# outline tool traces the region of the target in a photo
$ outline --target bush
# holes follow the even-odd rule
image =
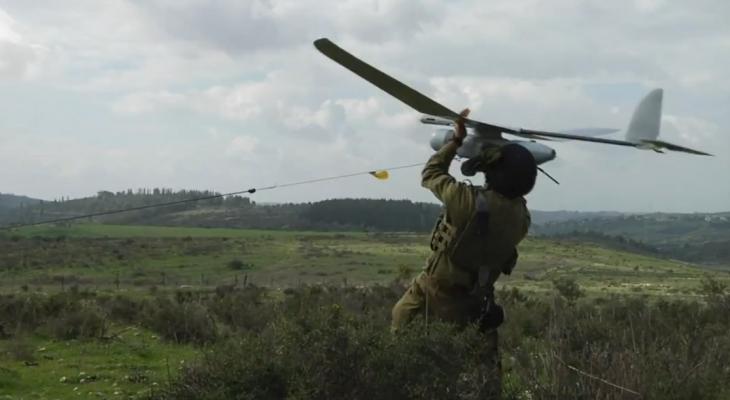
[[[227,340],[219,344],[197,364],[190,367],[157,399],[293,398],[300,399],[378,398],[389,399],[430,398],[457,399],[482,398],[489,385],[490,372],[484,336],[471,327],[460,331],[448,325],[432,323],[427,331],[418,321],[397,336],[388,331],[388,311],[400,293],[400,288],[376,287],[362,289],[313,286],[288,290],[283,301],[276,303],[257,297],[247,300],[241,293],[232,292],[215,301],[200,299],[224,325],[233,327]],[[721,398],[730,390],[726,384],[730,379],[730,339],[726,333],[730,324],[709,305],[682,301],[649,301],[639,297],[613,297],[574,303],[557,298],[552,301],[516,290],[498,291],[498,297],[508,310],[506,323],[500,329],[504,368],[504,399],[540,398],[614,399],[638,397],[608,384],[604,380],[638,392],[644,398],[680,399],[691,398]],[[237,320],[246,320],[257,314],[256,327],[235,325]]]
[[[553,286],[556,291],[564,298],[571,304],[584,295],[584,293],[577,282],[571,278],[561,278],[559,279],[553,280]]]
[[[253,264],[249,263],[245,263],[239,259],[235,259],[228,262],[227,266],[231,269],[239,271],[243,270],[247,270],[253,268]]]
[[[276,314],[275,303],[266,298],[266,289],[250,285],[240,290],[231,290],[227,291],[217,290],[214,298],[207,301],[206,306],[218,321],[236,330],[259,332],[265,327]]]
[[[144,300],[123,296],[98,296],[80,291],[45,296],[32,293],[0,296],[0,323],[8,334],[41,331],[62,338],[101,337],[108,321],[143,325],[171,342],[207,345],[202,360],[186,369],[157,399],[223,399],[284,398],[308,399],[421,398],[468,399],[482,397],[492,375],[485,336],[470,327],[460,331],[446,324],[431,323],[427,330],[419,320],[395,336],[389,333],[390,308],[403,292],[398,284],[363,288],[327,286],[309,286],[290,288],[281,294],[251,285],[222,291],[160,291]],[[616,296],[569,302],[577,296],[547,296],[514,289],[497,291],[497,298],[507,310],[506,322],[500,329],[505,399],[550,398],[605,399],[625,398],[698,399],[722,399],[730,396],[730,337],[727,333],[730,328],[726,288],[708,282],[704,297],[696,301],[651,299],[641,296]],[[639,392],[640,397],[610,385],[605,381]],[[575,286],[568,284],[566,293],[576,293]]]
[[[158,333],[165,339],[178,343],[192,343],[203,344],[213,342],[218,335],[215,321],[208,315],[208,310],[199,303],[187,301],[181,302],[164,297],[159,297],[145,304],[142,319],[143,325]]]
[[[141,302],[126,296],[120,295],[116,295],[112,297],[102,298],[99,301],[101,305],[111,320],[112,320],[126,324],[137,323],[139,320],[140,314]]]
[[[398,335],[392,335],[383,327],[360,320],[335,304],[310,310],[297,318],[277,318],[260,335],[251,335],[220,345],[212,357],[207,357],[195,366],[184,371],[178,382],[159,395],[159,399],[249,399],[272,398],[322,399],[438,399],[477,398],[484,394],[483,382],[493,375],[493,371],[487,371],[482,363],[485,349],[483,337],[474,329],[458,332],[451,326],[443,324],[432,324],[427,331],[422,324],[414,324],[413,329]]]
[[[65,340],[81,338],[100,338],[104,336],[107,330],[107,321],[97,306],[88,304],[81,304],[80,307],[69,310],[49,320],[47,324],[48,329],[52,336]]]

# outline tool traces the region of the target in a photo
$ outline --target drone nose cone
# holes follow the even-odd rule
[[[532,154],[534,158],[536,163],[539,165],[552,160],[556,157],[556,153],[555,149],[549,147],[541,143],[536,142],[524,141],[513,141],[529,150]]]
[[[450,129],[439,129],[434,132],[432,136],[430,141],[430,145],[433,150],[438,151],[452,136],[454,132]]]

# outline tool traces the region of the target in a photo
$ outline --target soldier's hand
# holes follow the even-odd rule
[[[455,130],[454,137],[458,142],[462,142],[466,135],[465,120],[468,116],[470,112],[470,108],[466,108],[461,111],[458,117],[455,122]]]

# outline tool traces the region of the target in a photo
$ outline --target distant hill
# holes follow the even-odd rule
[[[18,216],[22,214],[31,207],[41,202],[41,200],[32,198],[25,196],[20,196],[12,194],[8,194],[0,193],[0,223],[18,218]]]
[[[609,218],[623,216],[633,214],[611,211],[599,211],[595,212],[575,211],[559,210],[561,211],[549,211],[531,210],[532,224],[539,225],[550,223],[559,223],[569,221],[602,218]]]
[[[260,205],[246,197],[232,196],[157,208],[152,208],[93,218],[97,221],[106,223],[177,226],[274,229],[408,231],[422,232],[430,230],[441,209],[439,205],[427,203],[415,203],[408,200],[362,199],[334,199],[311,203],[289,204],[270,204]],[[156,188],[124,191],[115,193],[104,191],[87,198],[39,203],[0,218],[0,224],[28,223],[129,208],[143,207],[154,204],[183,201],[187,199],[214,196],[218,193],[207,191],[174,191]]]
[[[533,226],[532,234],[548,237],[556,237],[581,241],[588,241],[623,248],[628,245],[636,247],[643,247],[643,250],[681,260],[697,262],[730,264],[730,212],[722,213],[704,213],[684,214],[660,213],[622,215],[611,217],[577,219],[565,221],[554,221]]]
[[[332,199],[311,203],[291,204],[258,204],[246,197],[235,196],[230,198],[209,200],[110,216],[100,219],[107,222],[168,225],[241,227],[339,229],[413,230],[429,230],[441,209],[440,204],[412,202],[408,200],[362,199]],[[8,209],[23,204],[36,206],[31,210],[15,210],[15,222],[57,218],[113,210],[215,195],[215,191],[175,190],[155,188],[115,192],[101,191],[95,196],[77,199],[39,203],[41,201],[23,196],[1,195],[8,196]],[[536,225],[586,219],[627,215],[623,213],[613,212],[545,211],[532,210],[532,223]],[[10,222],[6,216],[4,222]]]
[[[251,228],[263,229],[399,231],[428,232],[442,208],[439,204],[414,202],[407,200],[366,199],[333,199],[310,203],[288,204],[258,204],[247,197],[234,196],[148,209],[94,218],[96,222],[122,224],[203,227]],[[656,213],[648,214],[608,212],[546,211],[532,210],[531,235],[550,237],[599,244],[606,247],[693,262],[730,265],[730,212],[709,214],[702,213],[690,214]],[[0,224],[24,223],[148,205],[216,195],[213,191],[174,191],[167,189],[156,188],[111,192],[103,191],[92,197],[62,201],[44,202],[24,196],[0,195]]]
[[[26,196],[22,196],[11,194],[0,193],[0,209],[12,209],[18,207],[22,205],[33,205],[38,203],[42,200],[31,198]]]
[[[545,235],[592,231],[612,235],[621,235],[648,243],[672,243],[678,240],[683,242],[689,239],[693,241],[712,241],[727,238],[730,231],[730,212],[723,213],[705,213],[683,214],[667,213],[631,214],[608,217],[572,219],[573,220],[547,222],[534,227],[533,232]]]

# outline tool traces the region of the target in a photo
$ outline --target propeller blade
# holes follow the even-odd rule
[[[361,60],[338,46],[326,38],[322,38],[315,41],[314,45],[321,53],[392,96],[419,112],[435,116],[455,120],[459,114],[451,110],[419,92]]]
[[[560,185],[560,183],[553,177],[543,169],[541,167],[537,167],[538,171],[542,173],[554,182],[555,184]]]

